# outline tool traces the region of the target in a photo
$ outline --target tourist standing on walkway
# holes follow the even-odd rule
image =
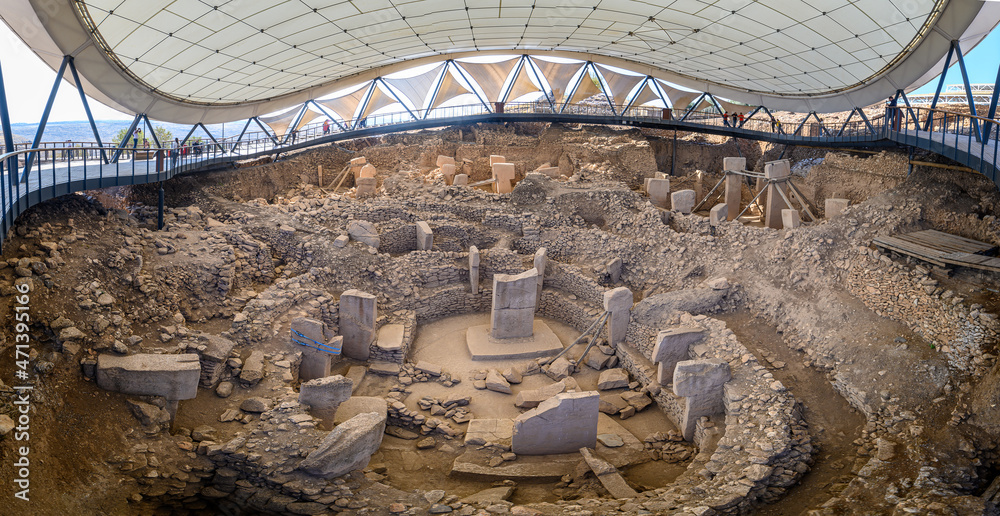
[[[329,119],[325,119],[323,125],[323,134],[325,135],[329,134],[330,130],[330,121]]]
[[[739,125],[736,127],[742,127],[743,123],[744,125],[745,118],[744,120],[744,115],[743,113],[739,113],[738,117],[739,119]]]
[[[173,147],[170,151],[171,157],[171,168],[176,168],[180,152],[180,143],[178,138],[175,138],[174,142]]]

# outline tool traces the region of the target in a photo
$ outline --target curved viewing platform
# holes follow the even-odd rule
[[[841,123],[808,122],[809,116],[800,124],[778,124],[756,110],[742,122],[733,123],[719,114],[698,112],[672,113],[670,109],[586,104],[567,105],[557,112],[544,102],[498,104],[494,113],[481,104],[438,108],[426,113],[395,113],[331,124],[325,133],[321,122],[280,137],[265,132],[248,132],[237,137],[171,148],[117,147],[92,144],[58,143],[45,144],[33,149],[24,148],[0,156],[2,213],[0,238],[4,238],[18,216],[33,205],[66,194],[93,189],[160,182],[179,174],[198,172],[266,156],[272,156],[334,142],[391,133],[475,123],[534,122],[628,126],[712,134],[789,145],[843,148],[907,145],[930,151],[962,164],[997,182],[997,140],[1000,135],[998,122],[985,118],[926,108],[887,107],[885,115],[871,120],[861,117]]]

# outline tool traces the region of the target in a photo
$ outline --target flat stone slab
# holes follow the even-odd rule
[[[402,324],[387,324],[378,330],[377,345],[379,349],[391,352],[401,350],[403,345],[404,327]]]
[[[481,325],[468,328],[466,336],[471,359],[475,361],[486,360],[527,359],[554,355],[562,351],[563,345],[557,336],[545,322],[536,319],[533,323],[533,335],[529,337],[510,339],[495,339],[491,337],[490,325]]]
[[[510,445],[513,432],[513,419],[472,419],[469,422],[465,437],[465,444],[469,446],[476,446],[488,442]]]
[[[387,403],[385,399],[380,397],[352,396],[338,406],[332,422],[336,425],[343,423],[357,415],[370,412],[374,412],[384,419],[387,415]]]
[[[139,354],[124,356],[103,354],[98,357],[96,376],[98,384],[102,389],[134,395],[161,396],[169,400],[183,400],[196,398],[201,374],[200,356],[196,354]]]
[[[564,475],[573,474],[581,459],[579,452],[565,454],[532,456],[519,455],[516,461],[502,463],[496,467],[489,466],[489,460],[495,456],[494,452],[487,450],[477,450],[478,446],[469,445],[469,432],[479,428],[494,429],[502,434],[509,425],[508,435],[512,434],[513,420],[471,420],[466,437],[466,452],[454,460],[451,475],[478,480],[521,480],[556,481]],[[598,434],[615,434],[622,438],[624,446],[609,448],[598,442],[595,451],[609,463],[617,468],[644,463],[651,460],[642,442],[611,417],[600,414],[598,420]],[[500,440],[491,441],[510,443],[510,437],[506,441]]]

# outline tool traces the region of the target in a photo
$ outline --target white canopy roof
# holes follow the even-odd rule
[[[334,0],[3,0],[0,15],[34,51],[55,68],[62,55],[74,55],[89,94],[116,107],[173,122],[217,122],[273,112],[407,67],[453,58],[493,53],[572,57],[625,69],[749,104],[802,111],[836,111],[877,102],[897,90],[934,77],[952,39],[963,41],[966,52],[1000,21],[1000,3],[975,0],[677,0],[579,0],[569,3],[559,0],[367,0],[363,2]]]

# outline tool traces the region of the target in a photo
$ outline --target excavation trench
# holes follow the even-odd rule
[[[766,365],[773,375],[785,385],[799,403],[813,439],[813,446],[818,448],[810,471],[804,475],[799,484],[790,488],[781,500],[773,504],[760,506],[755,514],[772,516],[804,514],[809,508],[818,507],[845,487],[852,477],[851,469],[857,449],[853,441],[859,437],[866,423],[864,417],[839,394],[823,372],[804,365],[803,355],[787,347],[782,336],[775,327],[755,317],[745,309],[737,312],[712,316],[723,321],[736,334],[740,342],[755,355],[760,363]]]

